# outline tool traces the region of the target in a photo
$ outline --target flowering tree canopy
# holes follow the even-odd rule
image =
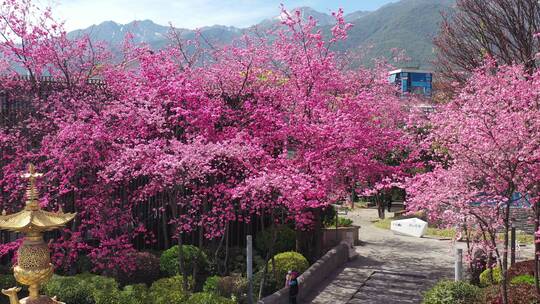
[[[538,201],[540,154],[540,73],[527,74],[522,66],[496,66],[494,62],[488,61],[484,67],[476,71],[457,97],[439,109],[430,119],[431,132],[426,141],[440,160],[433,171],[415,176],[408,182],[407,191],[409,195],[407,206],[411,211],[425,210],[431,219],[445,225],[470,229],[479,229],[488,235],[475,240],[476,245],[487,246],[496,252],[504,274],[507,266],[508,230],[511,221],[510,206],[515,203],[516,192],[534,204]],[[496,233],[501,230],[505,233],[502,256],[497,249],[497,238]]]
[[[208,239],[222,236],[229,221],[250,221],[252,215],[264,216],[277,211],[283,212],[301,229],[310,229],[313,221],[313,210],[327,205],[359,186],[373,185],[385,178],[401,174],[406,166],[387,161],[408,150],[408,141],[401,128],[405,116],[394,88],[387,84],[384,68],[342,70],[332,47],[346,38],[350,24],[345,23],[342,10],[334,14],[336,21],[329,40],[318,30],[314,19],[303,20],[298,12],[283,12],[283,27],[263,37],[248,35],[230,45],[202,49],[197,41],[171,40],[169,47],[155,51],[144,45],[134,45],[127,36],[120,61],[114,60],[105,46],[97,45],[85,36],[72,40],[67,38],[61,24],[54,21],[49,10],[40,11],[28,0],[7,0],[2,7],[0,52],[7,63],[3,74],[9,75],[13,66],[23,67],[31,76],[31,82],[7,80],[1,88],[29,102],[29,112],[17,121],[0,126],[0,205],[11,212],[21,207],[23,183],[18,176],[27,162],[33,161],[45,175],[42,185],[44,207],[79,212],[76,221],[54,244],[56,265],[68,267],[82,254],[88,254],[97,269],[132,268],[133,237],[142,235],[152,240],[136,207],[157,196],[166,197],[155,214],[171,214],[169,221],[179,233],[200,229]],[[44,83],[39,75],[54,75],[55,83]]]

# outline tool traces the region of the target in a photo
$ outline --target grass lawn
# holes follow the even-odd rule
[[[429,236],[443,238],[454,238],[456,233],[454,229],[448,228],[444,229],[433,227],[428,227],[426,235]],[[534,236],[523,232],[516,232],[516,239],[519,244],[533,244],[534,240]],[[383,229],[390,229],[391,223],[396,218],[386,218],[382,220],[378,220],[374,222],[374,226]],[[499,239],[503,240],[503,234],[499,234]]]

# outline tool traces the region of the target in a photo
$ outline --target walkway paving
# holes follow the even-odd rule
[[[366,209],[348,214],[355,224],[361,226],[360,233],[361,246],[355,248],[359,256],[356,260],[350,261],[328,278],[311,296],[306,303],[321,304],[325,303],[340,304],[380,304],[421,303],[422,293],[440,279],[453,277],[454,253],[456,247],[449,241],[444,241],[426,238],[418,238],[396,235],[391,231],[374,227],[371,222],[377,218],[377,211],[372,209]],[[459,248],[463,248],[464,244],[458,243]]]

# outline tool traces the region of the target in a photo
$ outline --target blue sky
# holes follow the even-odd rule
[[[66,21],[66,28],[70,30],[87,27],[107,20],[111,20],[121,23],[127,23],[133,20],[139,20],[150,19],[157,23],[166,25],[171,21],[176,27],[193,28],[217,24],[244,27],[255,24],[267,17],[279,15],[279,7],[281,2],[288,8],[293,8],[301,6],[309,6],[323,12],[329,12],[338,8],[343,8],[346,13],[358,10],[374,10],[383,5],[398,0],[339,0],[335,1],[327,0],[283,0],[279,1],[267,0],[40,0],[46,5],[52,6],[57,17]]]

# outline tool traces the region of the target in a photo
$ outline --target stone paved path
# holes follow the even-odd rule
[[[340,304],[381,304],[420,303],[422,298],[421,294],[441,278],[453,278],[453,268],[455,247],[448,241],[425,238],[417,238],[395,235],[391,231],[377,228],[372,225],[371,221],[377,219],[377,210],[367,209],[348,214],[355,224],[361,226],[360,233],[361,246],[355,248],[360,257],[349,262],[327,279],[311,296],[306,303],[321,304],[325,303]],[[463,248],[464,244],[459,242],[456,246]]]
[[[377,217],[377,211],[373,209],[362,209],[351,213],[347,217],[353,219],[355,225],[361,226],[359,237],[362,245],[354,247],[359,257],[347,263],[328,278],[311,295],[305,303],[326,304],[408,304],[421,303],[423,293],[439,280],[445,278],[453,279],[454,253],[456,248],[461,248],[465,251],[465,243],[446,241],[430,238],[418,238],[396,235],[389,230],[376,228],[372,223]],[[528,246],[521,249],[517,258],[519,260],[532,258],[532,247]],[[391,212],[388,216],[394,216]]]

